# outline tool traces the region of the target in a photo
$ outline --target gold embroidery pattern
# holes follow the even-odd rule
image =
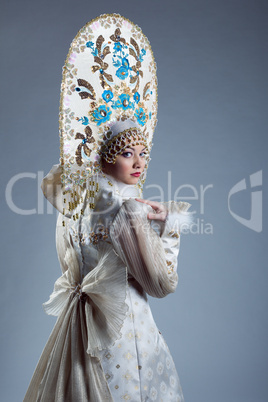
[[[84,87],[85,90],[79,91],[79,97],[80,95],[81,99],[85,99],[89,98],[93,100],[97,99],[96,98],[96,94],[92,85],[85,80],[83,79],[79,79],[77,80],[79,88],[80,87]],[[71,90],[74,92],[76,88],[75,89],[75,85],[71,87]]]
[[[174,265],[171,261],[167,260],[166,261],[167,267],[169,268],[168,270],[168,274],[170,274],[174,272]]]
[[[79,242],[83,245],[85,245],[89,243],[95,245],[96,245],[101,241],[108,241],[109,237],[109,228],[105,227],[103,225],[99,226],[95,232],[93,231],[87,234],[87,235],[81,232],[78,233],[75,229],[72,229],[72,234],[74,241]]]
[[[131,399],[131,395],[130,395],[127,393],[123,395],[122,394],[121,399],[122,399],[126,401],[130,401]]]
[[[102,227],[101,229],[100,227],[97,233],[93,232],[92,231],[89,235],[89,238],[90,242],[94,245],[98,244],[99,241],[103,240],[107,240],[109,235],[109,229],[107,228]]]
[[[107,73],[105,70],[107,70],[109,66],[109,65],[102,60],[110,53],[110,49],[108,45],[103,43],[105,40],[101,34],[97,39],[96,42],[96,49],[99,55],[95,55],[94,60],[98,65],[96,65],[92,66],[92,70],[94,74],[97,71],[99,71],[99,77],[101,84],[103,88],[107,87],[110,88],[110,85],[106,81],[113,82],[113,80],[112,75]]]
[[[90,158],[91,150],[87,145],[88,144],[95,142],[95,140],[92,136],[92,131],[90,127],[88,125],[85,129],[85,135],[84,135],[80,133],[76,133],[75,139],[82,139],[82,141],[78,146],[76,150],[76,161],[79,166],[80,166],[83,164],[82,155],[82,150],[83,150],[86,156]]]
[[[180,235],[178,231],[172,230],[167,234],[173,238],[179,238]]]
[[[131,351],[129,351],[125,353],[124,356],[125,359],[130,360],[134,357],[133,356],[130,352]]]
[[[128,370],[127,371],[125,374],[126,375],[121,376],[126,380],[127,384],[132,378],[132,376]]]

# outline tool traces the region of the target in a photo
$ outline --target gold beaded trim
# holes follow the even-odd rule
[[[129,128],[131,129],[126,129],[116,135],[105,144],[102,148],[102,155],[105,160],[109,163],[116,163],[116,157],[124,152],[125,149],[129,147],[130,143],[132,146],[139,145],[143,145],[149,153],[149,150],[146,139],[145,135],[137,128]]]

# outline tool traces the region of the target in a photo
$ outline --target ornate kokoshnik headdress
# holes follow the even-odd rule
[[[61,180],[64,197],[64,206],[75,219],[79,217],[79,212],[83,213],[81,196],[82,192],[89,198],[89,206],[93,210],[95,194],[98,190],[98,183],[96,178],[101,171],[101,159],[104,158],[107,162],[114,163],[118,154],[122,153],[129,143],[136,145],[141,144],[145,146],[148,152],[146,167],[139,180],[140,187],[144,184],[152,143],[152,139],[157,120],[157,89],[156,66],[149,42],[142,32],[140,28],[125,18],[117,14],[105,14],[86,24],[78,33],[71,44],[63,70],[60,110]]]

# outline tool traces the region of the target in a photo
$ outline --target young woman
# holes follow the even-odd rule
[[[63,275],[56,281],[50,300],[43,305],[48,314],[58,315],[58,319],[38,364],[27,392],[24,401],[90,401],[94,402],[111,401],[183,401],[183,396],[175,366],[167,346],[153,319],[146,295],[161,298],[176,290],[177,283],[177,258],[179,250],[181,225],[189,221],[188,210],[189,204],[185,202],[164,204],[141,199],[141,191],[146,175],[156,118],[156,84],[155,65],[149,42],[138,27],[119,15],[111,14],[102,16],[83,27],[72,43],[63,71],[60,118],[61,154],[61,164],[54,166],[43,182],[42,186],[45,196],[60,211],[56,232],[56,245]]]

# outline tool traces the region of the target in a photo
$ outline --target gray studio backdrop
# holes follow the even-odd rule
[[[47,300],[60,271],[55,248],[56,213],[49,208],[40,191],[40,180],[59,159],[58,112],[62,66],[73,38],[85,23],[103,13],[117,12],[138,24],[150,40],[158,66],[159,92],[159,106],[158,123],[144,196],[148,198],[160,197],[160,187],[166,200],[175,198],[189,201],[195,214],[196,224],[191,233],[182,235],[178,269],[180,280],[177,292],[163,300],[150,300],[154,317],[170,348],[176,364],[187,402],[268,402],[267,369],[267,224],[265,184],[267,173],[267,2],[258,0],[172,0],[159,1],[25,0],[1,0],[1,256],[1,346],[0,401],[15,402],[22,400],[38,359],[55,322],[54,318],[43,314],[42,303]]]

